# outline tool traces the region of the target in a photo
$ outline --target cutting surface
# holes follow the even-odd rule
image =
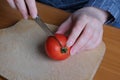
[[[0,32],[0,74],[10,80],[92,80],[92,79],[100,64],[104,55],[105,51],[105,47],[104,43],[101,43],[98,47],[93,50],[84,52],[80,52],[79,54],[72,56],[66,60],[62,61],[55,61],[48,58],[45,53],[44,47],[44,43],[47,37],[45,32],[33,21],[29,20],[22,20],[16,24],[15,25],[5,29],[1,29]],[[52,25],[53,26],[49,25],[51,30],[55,31],[57,27]]]

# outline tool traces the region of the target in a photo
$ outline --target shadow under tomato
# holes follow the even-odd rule
[[[46,59],[50,59],[46,53],[45,48],[45,42],[43,42],[39,44],[37,48],[40,55],[41,56]]]

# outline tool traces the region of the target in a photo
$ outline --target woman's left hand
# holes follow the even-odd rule
[[[61,25],[56,33],[64,34],[71,29],[72,29],[72,30],[68,38],[68,40],[66,44],[68,47],[72,47],[70,52],[71,54],[72,55],[73,55],[78,52],[80,52],[86,50],[92,49],[96,47],[101,43],[103,35],[103,25],[105,21],[106,21],[108,17],[108,13],[102,10],[92,7],[88,7],[80,9],[74,13],[62,24]]]

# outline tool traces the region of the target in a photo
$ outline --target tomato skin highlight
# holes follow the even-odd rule
[[[67,38],[65,35],[61,34],[56,34],[53,36],[49,36],[46,41],[45,45],[45,49],[48,56],[53,59],[56,60],[62,60],[67,59],[70,55],[70,48],[69,48],[66,46]]]

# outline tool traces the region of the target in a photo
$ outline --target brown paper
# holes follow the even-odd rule
[[[49,58],[47,56],[44,49],[44,43],[47,37],[45,32],[33,21],[29,20],[22,20],[13,26],[6,29],[1,29],[0,32],[0,74],[10,80],[92,80],[97,70],[104,55],[105,50],[105,46],[104,43],[101,43],[98,47],[93,50],[88,51],[80,53],[69,58],[63,61],[56,61],[52,60]],[[51,26],[50,28],[55,31],[56,26]]]

